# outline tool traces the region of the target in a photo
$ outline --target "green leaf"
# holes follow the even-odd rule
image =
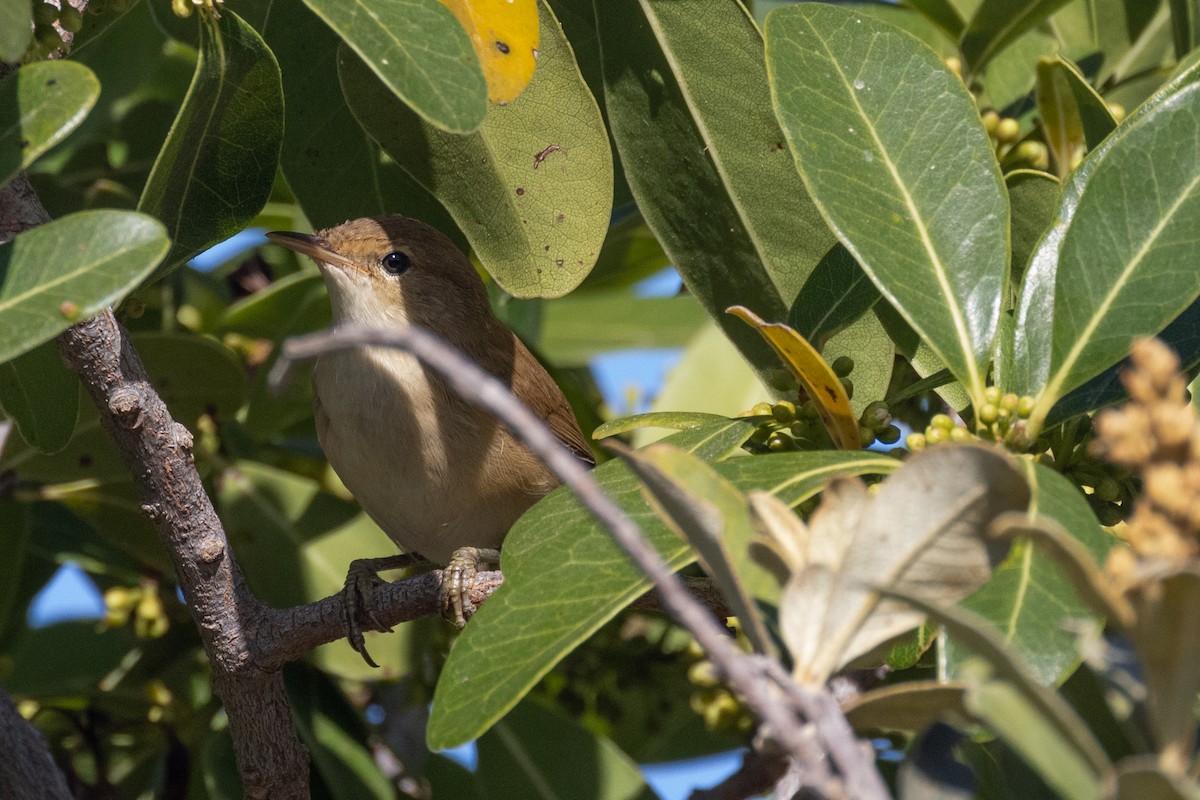
[[[594,268],[579,288],[587,291],[611,288],[626,288],[647,277],[651,276],[670,265],[670,261],[659,242],[640,213],[635,210],[611,225]]]
[[[653,800],[656,796],[646,785],[637,765],[611,741],[583,727],[560,712],[551,711],[532,701],[526,701],[515,708],[478,740],[478,784],[486,787],[489,800],[527,800],[531,798],[570,798],[574,800]]]
[[[93,72],[84,65],[68,61],[42,61],[23,66],[0,83],[0,145],[0,185],[4,184],[18,172],[28,167],[42,154],[62,140],[82,122],[94,105],[100,93],[100,85]],[[2,10],[0,10],[0,30],[5,30]],[[0,62],[17,60],[15,58],[0,58]]]
[[[609,222],[613,176],[611,152],[596,102],[581,77],[561,29],[549,10],[541,4],[540,57],[532,82],[512,104],[492,106],[476,132],[463,136],[448,134],[429,126],[397,100],[357,57],[343,47],[339,61],[341,84],[349,107],[362,126],[416,182],[433,194],[449,211],[489,274],[509,293],[519,297],[563,295],[581,282],[595,262]]]
[[[240,358],[231,350],[216,340],[193,334],[179,333],[140,332],[133,337],[136,349],[147,365],[153,365],[153,385],[176,420],[192,428],[200,415],[210,413],[218,420],[232,420],[244,402],[246,393],[246,370]]]
[[[139,202],[139,210],[157,217],[165,223],[173,239],[170,255],[155,275],[163,275],[198,253],[247,226],[263,208],[269,196],[276,171],[283,134],[283,96],[278,64],[258,33],[231,11],[225,10],[218,21],[203,20],[201,46],[193,80],[166,141],[158,155]]]
[[[936,25],[949,36],[956,40],[960,38],[966,24],[959,12],[949,0],[907,0],[905,5],[912,7]]]
[[[766,20],[767,58],[774,106],[786,133],[796,164],[816,202],[845,245],[884,294],[975,398],[982,397],[987,361],[996,330],[1008,258],[1008,209],[1001,175],[970,93],[933,52],[906,34],[866,16],[822,4],[803,4],[776,9]]]
[[[773,576],[750,559],[749,545],[756,532],[746,497],[729,482],[717,475],[711,466],[690,454],[666,444],[657,443],[640,452],[628,451],[620,454],[641,482],[654,510],[691,548],[725,600],[755,652],[777,657],[777,652],[753,598],[778,603],[778,585]]]
[[[963,386],[954,377],[944,363],[930,347],[909,325],[890,303],[880,302],[874,308],[875,315],[895,345],[895,352],[905,358],[922,379],[920,390],[909,387],[907,391],[914,394],[927,389],[934,389],[940,397],[954,409],[961,411],[969,406],[971,402]],[[898,400],[907,393],[901,392],[891,399]]]
[[[593,356],[619,349],[677,347],[684,346],[699,330],[708,317],[693,296],[650,298],[636,298],[627,290],[598,290],[589,292],[579,292],[544,303],[538,350],[548,359],[562,366],[587,364]]]
[[[15,694],[38,698],[55,698],[78,693],[86,697],[98,694],[100,681],[121,663],[136,645],[132,628],[114,629],[97,633],[95,621],[62,623],[24,632],[5,655],[12,668],[5,676],[5,688]]]
[[[1115,800],[1200,800],[1200,789],[1194,779],[1173,772],[1159,765],[1155,756],[1147,755],[1127,758],[1122,760],[1117,767]]]
[[[434,750],[453,746],[477,737],[512,707],[558,661],[649,588],[648,580],[630,563],[621,550],[565,489],[558,489],[519,520],[507,538],[501,556],[506,581],[474,616],[451,652],[436,691],[426,740]],[[717,473],[743,491],[754,488],[770,491],[792,506],[812,496],[833,474],[860,474],[891,471],[899,465],[893,458],[873,453],[812,452],[728,459],[715,466]],[[682,567],[693,559],[689,549],[655,517],[643,498],[636,480],[623,463],[611,460],[593,473],[603,489],[635,520],[673,570]],[[743,420],[730,420],[725,423],[682,432],[664,440],[707,460],[726,455],[749,436],[753,424]]]
[[[80,401],[79,380],[65,365],[59,355],[55,341],[49,341],[0,366],[0,405],[5,415],[14,421],[23,439],[44,454],[53,454],[63,449],[70,440],[79,416]]]
[[[92,316],[118,301],[139,285],[162,259],[170,244],[162,225],[150,217],[135,212],[102,210],[75,213],[17,235],[10,243],[0,245],[0,362],[7,361],[57,335],[75,322]]]
[[[1021,281],[1028,263],[1039,241],[1054,219],[1062,184],[1046,173],[1035,170],[1017,170],[1005,175],[1011,210],[1011,240],[1010,287],[1014,294]]]
[[[480,126],[488,110],[487,89],[479,62],[467,33],[448,9],[436,0],[389,0],[369,3],[362,0],[305,0],[306,4],[354,50],[392,95],[402,101],[428,123],[448,133],[470,133]]]
[[[1179,60],[1184,59],[1196,46],[1200,39],[1200,7],[1195,0],[1169,0],[1175,56]]]
[[[1040,396],[1029,425],[1036,432],[1057,399],[1122,358],[1134,336],[1156,333],[1200,296],[1200,272],[1192,269],[1200,250],[1200,142],[1200,135],[1193,123],[1200,110],[1200,67],[1192,66],[1141,107],[1086,159],[1064,188],[1056,221],[1035,252],[1022,289],[1014,334],[1014,392]],[[1048,336],[1045,320],[1054,321]]]
[[[279,165],[294,196],[314,228],[324,228],[353,218],[398,212],[430,223],[464,247],[466,241],[442,206],[393,162],[384,158],[377,145],[367,136],[348,109],[337,78],[338,36],[299,0],[277,0],[263,35],[279,62],[285,102],[284,135]]]
[[[854,359],[854,369],[848,377],[852,380],[854,391],[850,401],[851,408],[857,420],[870,402],[885,399],[895,364],[896,347],[876,315],[868,313],[829,339],[822,354],[830,364],[843,355]]]
[[[1079,662],[1077,634],[1070,624],[1072,620],[1095,619],[1089,606],[1078,598],[1070,581],[1049,556],[1030,543],[1017,541],[1004,562],[997,567],[988,583],[960,604],[995,626],[1011,652],[1025,664],[1034,679],[1047,686],[1062,680]],[[1101,528],[1080,490],[1062,475],[1044,466],[1022,459],[1020,465],[1030,485],[1031,492],[1030,513],[1034,518],[1045,517],[1056,521],[1086,548],[1097,563],[1102,563],[1114,539]],[[967,655],[952,646],[948,655],[951,672],[956,673]]]
[[[995,55],[1040,23],[1070,0],[984,0],[968,24],[962,36],[961,48],[967,73],[973,75],[979,73]]]
[[[1118,125],[1105,102],[1086,80],[1075,64],[1060,56],[1052,59],[1040,59],[1037,68],[1037,102],[1046,143],[1053,156],[1059,178],[1065,179],[1084,152],[1096,148]]]
[[[699,0],[608,0],[595,4],[604,68],[606,106],[612,132],[638,206],[692,293],[764,379],[777,369],[776,356],[755,332],[723,312],[732,304],[742,304],[767,320],[782,321],[805,279],[835,242],[791,166],[780,127],[771,113],[759,31],[740,4]]]
[[[1101,779],[1103,775],[1069,744],[1050,720],[1014,686],[1009,681],[984,679],[972,681],[965,695],[965,706],[973,714],[984,721],[1026,760],[1034,770],[1067,800],[1087,800],[1102,796]]]
[[[726,423],[727,419],[718,415],[699,412],[649,412],[615,419],[605,423],[592,432],[592,438],[598,440],[644,427],[657,427],[676,430],[686,430],[707,425]]]
[[[33,30],[31,4],[25,0],[0,0],[0,62],[9,63],[16,63],[25,51],[32,38]]]
[[[817,264],[793,302],[787,318],[788,324],[820,351],[829,337],[851,325],[873,307],[880,297],[879,291],[846,248],[839,243]]]

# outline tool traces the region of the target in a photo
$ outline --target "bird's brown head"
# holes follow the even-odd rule
[[[331,299],[335,322],[382,327],[412,323],[423,325],[456,340],[465,330],[483,328],[494,318],[483,282],[466,257],[449,238],[423,222],[398,215],[385,215],[352,220],[310,235],[291,232],[273,232],[266,234],[272,242],[315,259],[322,271]]]

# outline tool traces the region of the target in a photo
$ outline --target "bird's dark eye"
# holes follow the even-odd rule
[[[400,275],[408,269],[411,263],[410,258],[406,253],[399,251],[393,251],[384,256],[381,262],[381,265],[385,272],[391,275]]]

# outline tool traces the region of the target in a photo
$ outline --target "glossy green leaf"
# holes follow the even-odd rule
[[[283,96],[279,69],[273,54],[256,31],[227,9],[217,21],[203,20],[200,52],[191,86],[168,137],[158,155],[138,204],[139,210],[159,218],[167,227],[173,240],[170,255],[156,274],[164,274],[198,253],[247,226],[262,209],[269,196],[277,168],[283,133]]]
[[[719,415],[699,412],[651,412],[614,419],[600,426],[592,434],[592,438],[598,440],[644,427],[657,427],[675,430],[686,430],[712,424],[723,423],[727,420]]]
[[[1089,606],[1078,598],[1069,579],[1065,577],[1052,559],[1030,543],[1018,540],[1004,562],[997,567],[989,582],[960,604],[994,625],[1013,654],[1024,662],[1034,679],[1047,686],[1058,682],[1080,662],[1076,635],[1070,621],[1095,618]],[[1097,563],[1102,563],[1115,539],[1101,528],[1080,490],[1061,474],[1041,465],[1022,460],[1021,467],[1031,487],[1030,513],[1036,518],[1044,516],[1058,523],[1086,548]],[[951,671],[955,673],[965,655],[955,647],[948,652]]]
[[[749,545],[756,532],[746,497],[729,482],[717,475],[712,467],[693,455],[666,444],[656,443],[641,451],[627,451],[620,455],[641,483],[652,507],[661,519],[690,546],[728,605],[755,652],[775,656],[777,652],[753,598],[777,602],[778,586],[773,576],[750,559]]]
[[[1002,50],[1025,34],[1067,3],[1070,0],[984,0],[968,23],[962,37],[961,46],[966,71],[971,74],[977,74]]]
[[[783,135],[770,109],[760,34],[740,4],[694,0],[608,0],[595,6],[604,67],[606,106],[612,133],[638,206],[691,291],[764,379],[777,369],[776,357],[755,332],[723,312],[732,304],[742,304],[766,319],[782,320],[805,279],[835,241],[808,197],[786,151]]]
[[[796,297],[788,314],[787,323],[821,352],[829,337],[848,327],[870,310],[880,297],[879,291],[846,248],[839,243],[818,263]]]
[[[66,366],[59,355],[56,343],[51,340],[0,366],[0,404],[4,414],[15,422],[22,438],[43,453],[52,454],[64,448],[70,439],[79,416],[80,401],[79,380]]]
[[[970,405],[970,400],[962,384],[957,381],[942,361],[889,303],[881,302],[874,307],[875,315],[895,345],[896,353],[905,358],[922,379],[922,390],[935,389],[938,395],[954,409],[961,411]]]
[[[434,749],[456,745],[478,736],[510,708],[563,657],[649,588],[649,583],[573,497],[561,488],[539,503],[512,528],[501,554],[506,581],[477,613],[455,645],[438,685],[426,739]],[[878,454],[822,452],[730,459],[717,465],[716,472],[742,490],[757,488],[773,492],[791,506],[814,494],[834,473],[860,474],[890,470],[898,466],[895,460]],[[611,461],[594,471],[602,488],[636,521],[673,570],[692,561],[690,549],[660,523],[646,504],[635,479],[621,462]],[[727,455],[751,434],[752,423],[733,420],[676,434],[667,441],[706,460]]]
[[[351,47],[392,94],[433,126],[449,133],[470,133],[480,126],[488,109],[486,84],[475,52],[466,32],[447,8],[435,0],[389,0],[369,3],[362,0],[305,0],[306,4]]]
[[[359,217],[398,212],[430,223],[463,246],[466,241],[442,206],[393,162],[386,159],[350,113],[337,78],[338,36],[299,0],[277,0],[263,35],[279,62],[285,102],[284,136],[279,164],[289,186],[312,226],[319,229]]]
[[[1130,361],[1127,357],[1069,393],[1054,405],[1047,417],[1045,427],[1050,427],[1079,414],[1092,411],[1119,401],[1128,395],[1120,379],[1120,374]],[[1191,374],[1200,364],[1200,300],[1197,300],[1156,336],[1169,346],[1181,357],[1181,370]]]
[[[1043,132],[1060,178],[1065,179],[1085,152],[1094,148],[1117,127],[1117,123],[1107,105],[1074,64],[1061,57],[1040,60],[1037,69],[1037,99]]]
[[[94,105],[100,93],[100,85],[92,71],[82,64],[66,61],[41,61],[22,66],[0,83],[0,148],[0,184],[5,183],[19,171],[28,167],[42,154],[64,138],[82,122]],[[0,30],[4,29],[3,14],[0,10]],[[5,34],[0,34],[0,48],[2,48]],[[13,61],[17,59],[0,58],[0,61]]]
[[[477,777],[479,785],[486,787],[489,800],[528,800],[532,798],[570,798],[574,800],[654,800],[657,796],[646,785],[637,765],[610,740],[584,727],[560,712],[553,711],[528,700],[515,708],[479,739]]]
[[[357,120],[396,162],[445,206],[494,280],[516,297],[553,297],[565,294],[580,283],[596,261],[609,222],[613,180],[611,152],[598,108],[580,74],[556,19],[541,5],[541,54],[533,80],[517,100],[504,106],[491,106],[478,130],[467,136],[448,134],[429,126],[400,103],[360,60],[343,48],[339,64],[341,84],[348,103]]]
[[[1147,102],[1085,160],[1065,186],[1056,221],[1035,252],[1022,289],[1014,333],[1014,392],[1040,396],[1030,422],[1036,431],[1057,399],[1116,362],[1126,353],[1133,336],[1156,333],[1200,296],[1200,272],[1192,269],[1200,247],[1200,135],[1193,123],[1200,110],[1200,67],[1193,65]],[[1045,320],[1054,321],[1049,336],[1045,329]]]
[[[116,303],[145,279],[166,253],[170,243],[161,224],[145,215],[132,212],[104,210],[79,212],[29,230],[0,246],[0,362],[7,361],[57,335],[78,320],[85,319]]]
[[[961,82],[932,51],[896,29],[865,16],[821,4],[802,4],[774,10],[766,22],[767,58],[773,101],[798,167],[821,210],[868,275],[974,397],[982,397],[986,366],[997,324],[1008,256],[1008,209],[1001,175],[972,99]]]
[[[544,303],[538,350],[548,359],[562,366],[587,364],[593,356],[619,349],[679,347],[685,345],[698,331],[708,317],[693,296],[636,298],[627,290],[598,290],[593,292],[579,292]]]
[[[0,62],[13,63],[18,61],[32,39],[33,29],[30,3],[25,0],[0,0]]]

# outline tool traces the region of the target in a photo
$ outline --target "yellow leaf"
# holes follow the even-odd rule
[[[488,97],[491,102],[502,105],[514,100],[530,82],[536,65],[539,32],[537,0],[440,0],[444,5],[451,10],[470,36],[484,73],[488,88]]]
[[[732,306],[726,310],[756,329],[779,356],[806,391],[816,408],[822,422],[834,443],[839,449],[854,450],[862,449],[859,428],[844,387],[839,379],[818,352],[795,330],[783,323],[768,323],[743,306]]]

